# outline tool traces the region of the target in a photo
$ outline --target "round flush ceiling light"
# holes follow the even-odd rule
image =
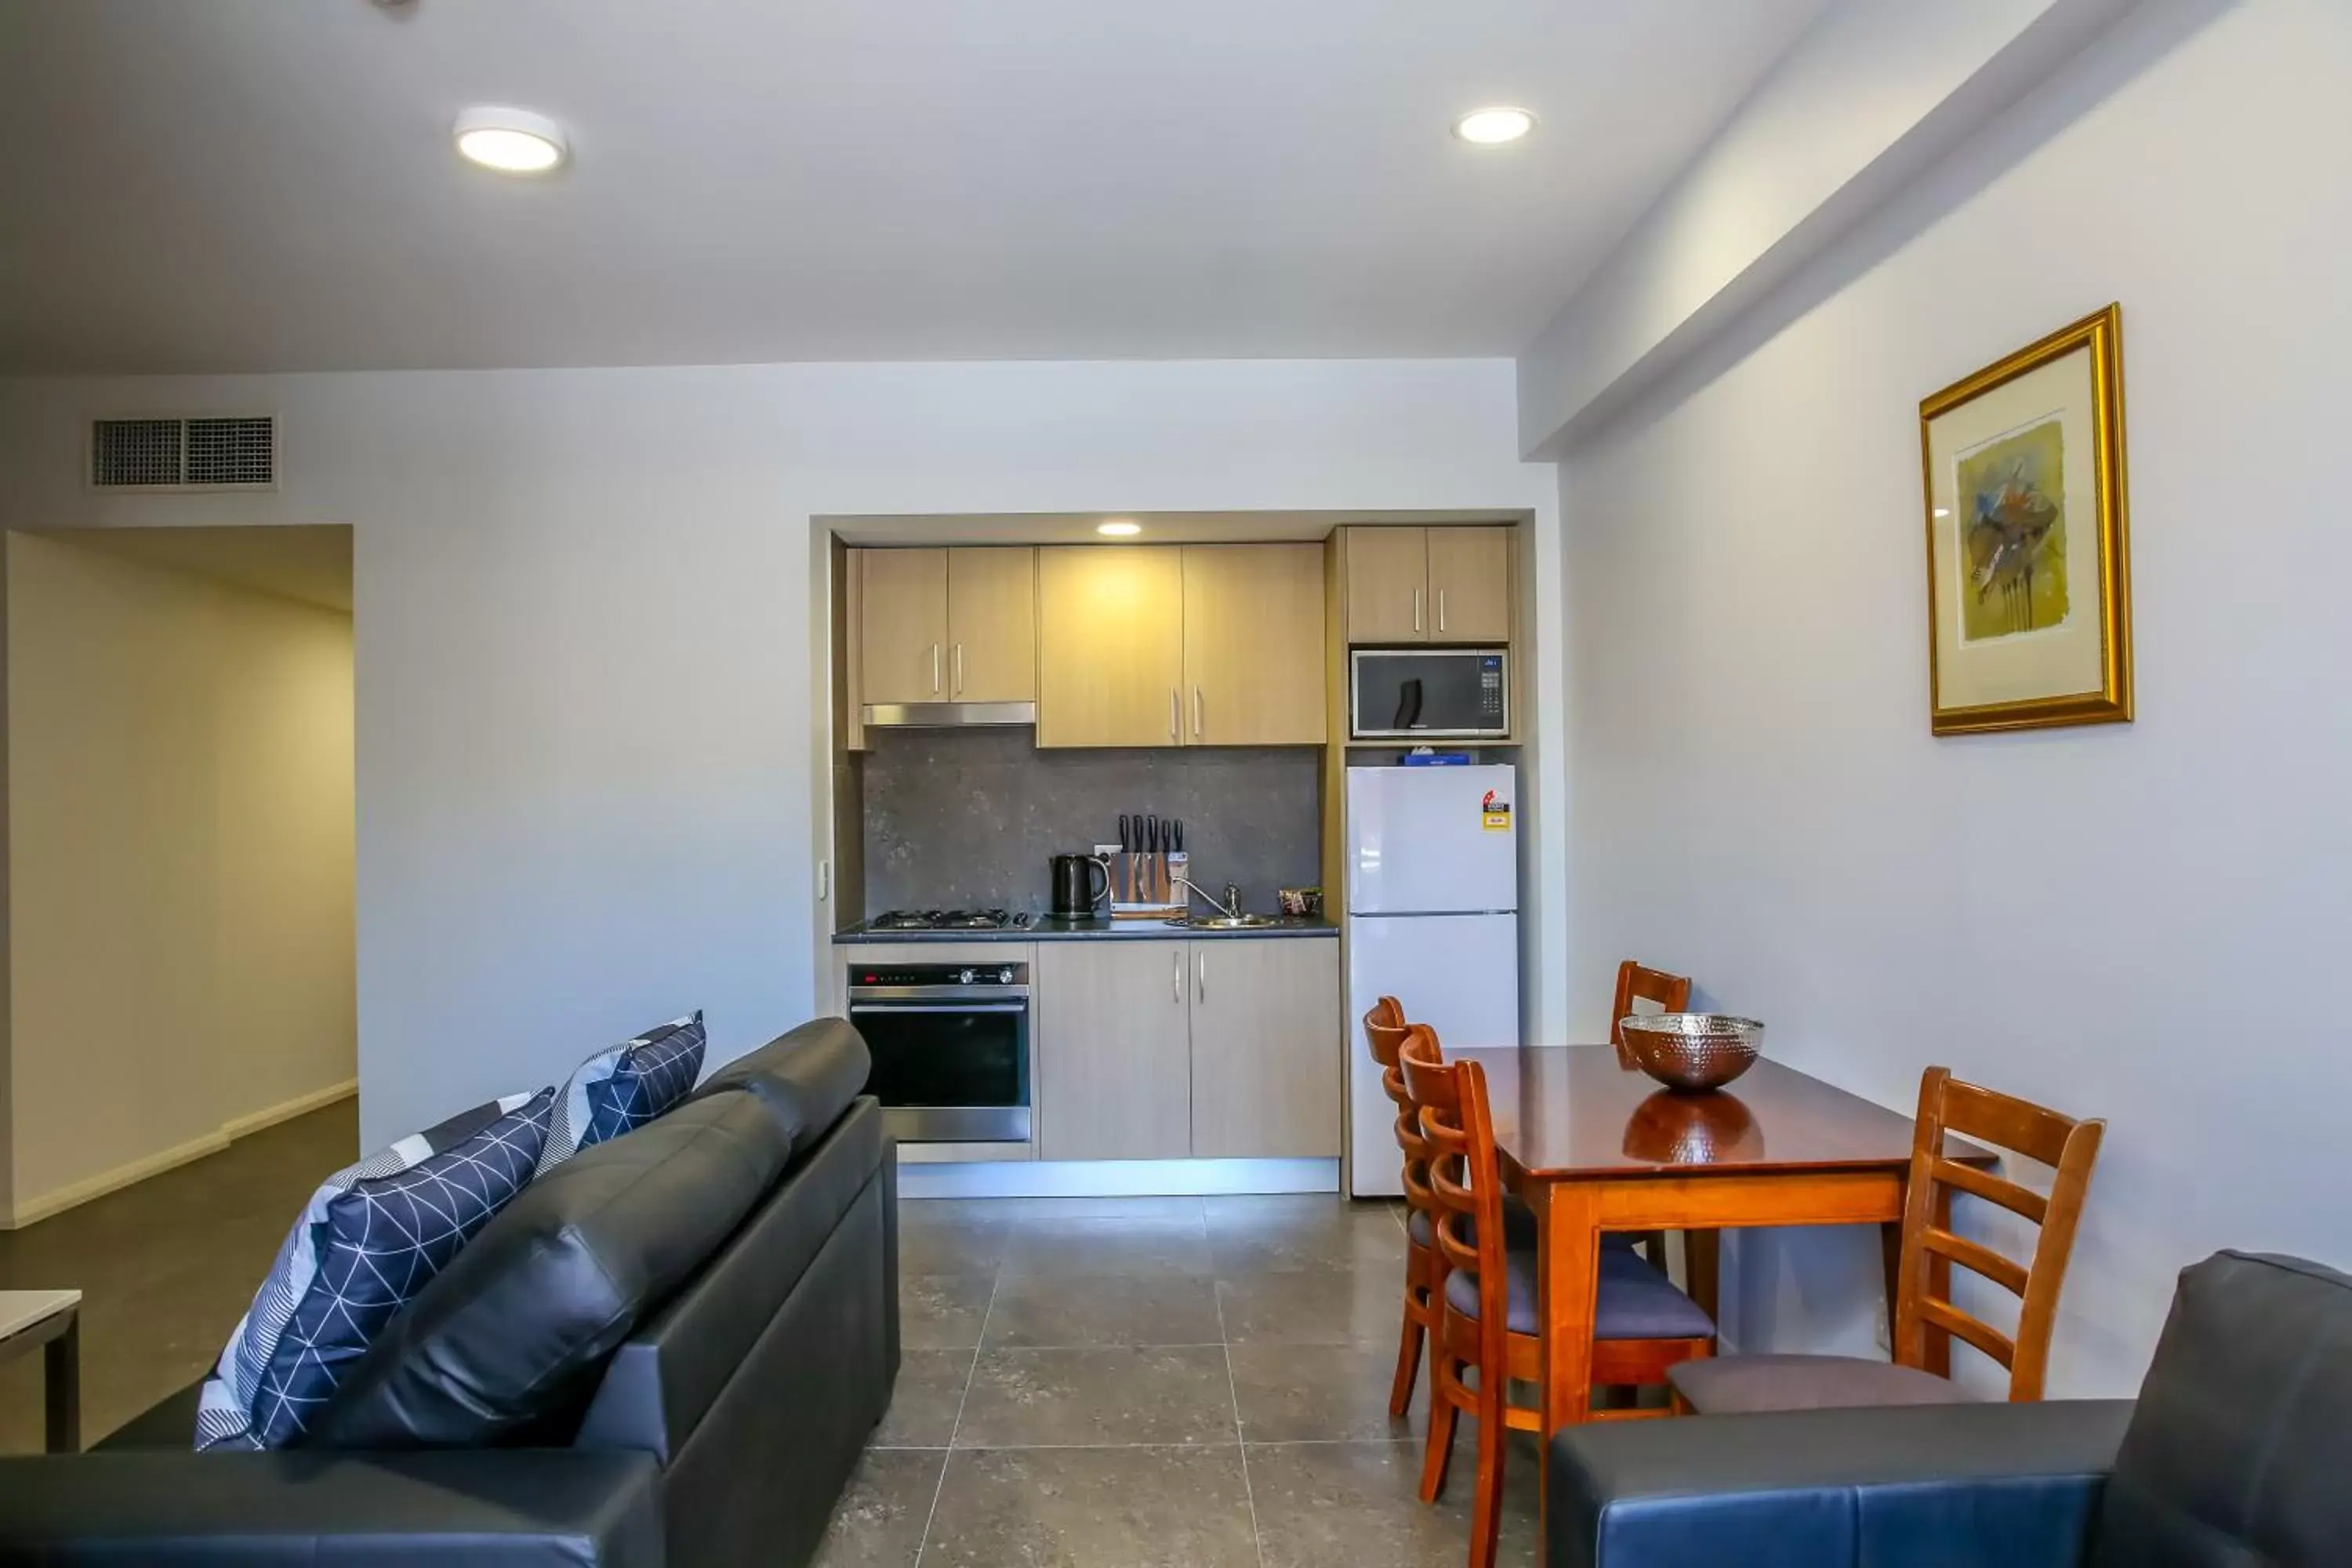
[[[550,171],[563,163],[569,151],[562,131],[553,121],[530,111],[503,107],[478,107],[467,110],[457,117],[453,132],[457,151],[470,162],[505,174],[533,174]]]
[[[1520,140],[1535,127],[1536,118],[1529,110],[1511,106],[1490,106],[1467,112],[1456,120],[1454,125],[1454,134],[1462,141],[1478,145],[1499,145]]]
[[[1097,525],[1096,531],[1101,535],[1111,537],[1131,537],[1139,534],[1141,531],[1140,525],[1131,521],[1116,520],[1105,521]]]

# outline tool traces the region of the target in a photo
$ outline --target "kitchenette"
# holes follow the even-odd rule
[[[1049,519],[1017,542],[1010,520],[845,520],[832,542],[834,738],[829,912],[835,1005],[866,1038],[908,1194],[983,1195],[1394,1190],[1390,1115],[1350,1022],[1380,994],[1399,994],[1451,1044],[1517,1044],[1516,754],[1508,670],[1517,619],[1516,521],[1403,524]]]

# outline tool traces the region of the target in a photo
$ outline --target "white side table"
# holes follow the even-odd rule
[[[46,1447],[50,1453],[79,1452],[79,1314],[81,1294],[79,1290],[0,1290],[0,1363],[41,1347],[45,1351]]]

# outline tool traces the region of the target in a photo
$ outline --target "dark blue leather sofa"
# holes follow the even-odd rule
[[[2187,1269],[2138,1400],[1814,1411],[1570,1428],[1555,1438],[1547,1500],[1547,1563],[1556,1568],[2333,1568],[2352,1565],[2352,1277],[2294,1258],[2224,1252]]]

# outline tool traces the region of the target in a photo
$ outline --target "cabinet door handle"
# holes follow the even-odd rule
[[[934,643],[931,647],[931,660],[933,667],[933,689],[935,695],[940,691],[941,682],[941,646]]]
[[[964,647],[961,642],[954,646],[954,694],[960,697],[962,693],[964,687]],[[1442,625],[1442,596],[1441,598],[1441,626]]]
[[[1196,740],[1202,738],[1203,732],[1202,724],[1202,688],[1196,684],[1194,697],[1193,732]]]
[[[1446,605],[1445,591],[1441,587],[1436,593],[1436,625],[1438,632],[1443,633],[1446,630]]]
[[[1171,742],[1181,741],[1181,693],[1178,688],[1171,688],[1171,711],[1170,734]]]
[[[1197,973],[1197,995],[1199,1000],[1205,1001],[1206,992],[1206,955],[1204,951],[1196,955]]]
[[[1171,981],[1171,1002],[1181,1005],[1183,1000],[1182,984],[1184,967],[1182,949],[1180,945],[1171,955],[1173,960]]]
[[[1417,633],[1423,631],[1423,589],[1415,588],[1413,597],[1413,630]]]

